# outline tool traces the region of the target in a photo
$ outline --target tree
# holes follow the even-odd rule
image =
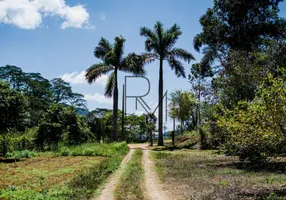
[[[153,131],[155,130],[156,126],[157,118],[154,113],[149,113],[145,115],[146,119],[147,127],[148,134],[150,138],[150,146],[153,146]]]
[[[52,99],[54,103],[61,103],[66,105],[73,106],[75,107],[77,111],[81,110],[83,111],[87,110],[86,104],[86,100],[85,100],[83,95],[82,94],[74,93],[69,83],[65,82],[63,79],[59,78],[55,78],[51,80],[52,88],[51,87],[52,95]]]
[[[140,35],[146,37],[145,46],[149,60],[147,61],[151,62],[155,60],[155,59],[159,60],[160,64],[159,69],[159,82],[158,99],[159,105],[158,126],[159,130],[158,145],[163,146],[164,145],[163,138],[163,105],[162,101],[163,95],[163,62],[166,61],[168,62],[172,70],[174,70],[177,77],[181,77],[181,76],[185,78],[185,71],[182,63],[177,59],[182,59],[185,61],[189,62],[195,58],[187,51],[183,49],[179,48],[175,48],[174,46],[179,37],[182,33],[179,26],[175,23],[170,29],[164,30],[162,22],[157,22],[152,30],[143,26],[140,30]]]
[[[8,132],[9,132],[9,129],[17,129],[22,122],[23,124],[24,116],[24,112],[26,105],[26,101],[24,95],[9,87],[9,85],[0,81],[0,116],[1,116],[0,121],[0,139],[2,143],[3,149],[3,156],[5,156],[7,152],[7,148],[8,138],[6,137]]]
[[[109,97],[113,97],[113,135],[114,133],[113,139],[116,141],[118,138],[118,86],[118,70],[125,72],[136,74],[144,74],[143,65],[145,64],[145,60],[144,56],[140,56],[133,53],[129,54],[124,58],[124,44],[126,40],[122,37],[116,37],[113,45],[109,43],[106,39],[102,38],[99,42],[98,46],[95,48],[94,53],[95,57],[101,59],[101,62],[93,65],[86,70],[86,79],[90,84],[97,80],[101,76],[106,74],[112,72],[109,76],[105,89],[105,96]]]
[[[279,17],[279,4],[283,0],[267,0],[263,1],[251,0],[215,0],[213,8],[207,10],[205,14],[199,19],[202,26],[202,32],[196,35],[193,42],[194,48],[198,51],[202,50],[203,56],[201,63],[205,66],[212,66],[215,77],[213,81],[213,86],[217,94],[226,96],[225,92],[220,90],[226,86],[231,88],[226,92],[237,91],[237,93],[227,97],[229,99],[239,97],[233,100],[234,104],[241,100],[247,100],[254,97],[256,88],[251,86],[235,88],[242,85],[236,84],[228,84],[228,80],[234,71],[243,71],[246,63],[240,67],[232,62],[233,58],[238,58],[238,53],[247,63],[248,67],[254,65],[253,53],[260,54],[264,57],[267,50],[277,41],[281,41],[285,40],[286,34],[286,19]],[[242,78],[248,79],[249,75],[245,71]],[[277,65],[273,64],[274,68],[270,71],[276,71]],[[278,54],[283,55],[283,51]],[[249,94],[244,93],[248,90]],[[262,68],[267,65],[261,65]],[[242,79],[240,79],[243,84],[244,82]],[[277,60],[275,58],[271,60]]]
[[[190,121],[192,121],[192,124],[195,124],[196,118],[196,108],[195,110],[197,103],[195,97],[193,93],[180,90],[176,90],[170,94],[170,102],[168,106],[169,108],[169,115],[173,118],[180,121],[181,125],[180,124],[181,132],[182,133],[186,126],[187,125],[191,126],[190,125]]]
[[[209,57],[212,62],[217,57],[223,64],[230,50],[240,50],[248,52],[259,49],[264,48],[268,41],[274,38],[278,39],[285,36],[285,26],[286,22],[285,19],[280,18],[278,14],[279,10],[278,5],[283,0],[267,0],[263,1],[251,0],[215,0],[214,5],[212,9],[208,9],[206,13],[200,18],[200,22],[203,28],[202,32],[196,35],[194,39],[194,48],[199,51],[202,46],[206,47],[204,52],[205,58]]]
[[[198,100],[197,107],[196,117],[197,121],[197,126],[199,126],[201,121],[201,107],[200,109],[201,103],[201,96],[207,96],[209,92],[208,89],[210,89],[206,87],[206,83],[205,78],[213,76],[213,73],[209,65],[206,66],[202,63],[195,63],[197,64],[193,64],[191,68],[191,72],[189,75],[189,80],[193,87],[193,90],[196,92]]]
[[[21,70],[21,68],[14,66],[7,65],[0,68],[0,79],[7,82],[11,87],[17,91],[21,92],[27,97],[27,101],[29,105],[27,111],[30,116],[29,120],[27,119],[28,126],[32,127],[38,124],[41,117],[48,107],[51,100],[50,84],[48,80],[42,77],[40,73],[26,73]]]

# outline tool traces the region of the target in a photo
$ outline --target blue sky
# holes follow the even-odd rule
[[[88,85],[83,79],[83,71],[98,61],[93,55],[93,51],[100,38],[104,37],[113,43],[114,37],[122,35],[126,38],[125,49],[125,54],[132,52],[140,53],[144,52],[144,38],[139,35],[139,30],[143,25],[152,29],[156,21],[161,21],[166,29],[175,23],[180,24],[183,34],[177,43],[177,47],[185,48],[193,54],[198,62],[202,56],[193,49],[192,41],[195,35],[201,31],[199,20],[200,16],[204,14],[207,9],[213,5],[213,0],[203,0],[199,1],[189,0],[82,0],[29,0],[0,0],[0,67],[7,64],[19,66],[26,72],[39,72],[45,77],[49,79],[56,77],[61,77],[70,82],[75,91],[86,95],[89,109],[100,107],[112,108],[112,100],[103,96],[106,77],[102,77],[96,84]],[[170,93],[176,89],[190,90],[190,85],[187,79],[177,78],[165,62],[164,71],[164,89]],[[146,66],[147,73],[146,77],[151,81],[151,90],[148,96],[143,99],[153,108],[157,105],[158,77],[158,62]],[[144,93],[148,88],[144,81],[133,82],[128,84],[128,94],[131,95]],[[134,101],[129,100],[127,109],[129,113],[135,112],[135,106]],[[286,16],[286,3],[280,5],[281,15]],[[121,90],[125,74],[119,73],[119,85]],[[191,64],[195,62],[189,64],[185,63],[185,69],[188,75]],[[120,89],[119,105],[121,105],[121,93]],[[137,113],[145,111],[139,107]]]

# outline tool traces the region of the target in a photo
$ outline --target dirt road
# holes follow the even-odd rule
[[[118,182],[119,182],[120,177],[123,172],[127,162],[129,161],[132,156],[134,149],[130,149],[129,153],[126,156],[123,160],[121,164],[119,169],[113,174],[111,176],[108,180],[108,182],[104,187],[104,188],[99,196],[99,197],[93,199],[102,200],[113,200],[114,198],[114,191]]]
[[[102,192],[98,198],[96,199],[101,200],[114,200],[114,191],[122,173],[123,172],[127,162],[129,161],[132,156],[134,149],[141,149],[143,152],[142,166],[143,166],[145,173],[144,195],[146,200],[168,200],[171,198],[168,198],[167,193],[164,191],[163,186],[160,182],[156,173],[155,170],[154,164],[150,158],[150,150],[148,150],[148,144],[129,144],[130,151],[127,155],[122,162],[120,167],[118,171],[113,174],[110,178],[108,182],[105,186]]]

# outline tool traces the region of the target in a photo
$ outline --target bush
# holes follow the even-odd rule
[[[225,145],[225,150],[228,155],[238,155],[243,160],[249,160],[253,162],[258,162],[263,161],[268,157],[281,152],[285,150],[286,138],[286,94],[285,81],[281,78],[275,78],[271,75],[269,75],[260,88],[254,101],[252,102],[240,102],[237,108],[233,111],[229,111],[223,116],[219,118],[218,124],[222,129],[227,139]]]
[[[62,156],[99,156],[110,157],[116,155],[123,155],[127,153],[129,149],[126,142],[121,142],[119,143],[100,144],[98,143],[89,143],[76,146],[66,147],[64,147],[60,148],[59,153]]]
[[[23,158],[29,158],[38,156],[37,152],[33,151],[26,150],[22,150],[20,151],[16,151],[10,152],[6,154],[6,158],[16,158],[14,159]]]

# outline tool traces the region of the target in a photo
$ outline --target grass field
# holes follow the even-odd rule
[[[246,164],[239,163],[239,160],[233,157],[227,157],[223,155],[218,155],[211,151],[187,150],[177,150],[179,151],[168,152],[170,151],[153,152],[152,155],[156,163],[156,167],[160,177],[166,186],[168,190],[172,191],[176,199],[202,199],[204,200],[219,199],[286,199],[286,173],[285,175],[286,167],[285,162],[278,161],[270,163],[264,166],[259,165],[250,167]]]
[[[128,162],[126,167],[121,177],[120,176],[120,181],[116,188],[115,192],[115,196],[116,200],[142,200],[144,199],[143,192],[143,188],[142,190],[144,179],[144,171],[141,163],[142,157],[142,150],[136,150],[133,155],[129,162]]]
[[[105,181],[108,176],[118,168],[124,156],[128,151],[127,143],[114,143],[112,144],[106,144],[102,145],[98,144],[89,144],[61,149],[59,152],[49,153],[39,153],[37,157],[22,159],[19,161],[10,163],[0,162],[0,199],[15,199],[19,200],[26,199],[44,200],[84,199],[89,199],[97,190],[99,186]]]
[[[89,157],[85,156],[69,157],[40,156],[14,163],[0,163],[0,189],[7,189],[10,185],[17,186],[28,187],[36,190],[40,190],[40,179],[41,177],[45,179],[45,185],[48,189],[54,186],[62,183],[67,181],[71,179],[75,176],[81,171],[94,165],[98,164],[104,160],[104,157]]]

